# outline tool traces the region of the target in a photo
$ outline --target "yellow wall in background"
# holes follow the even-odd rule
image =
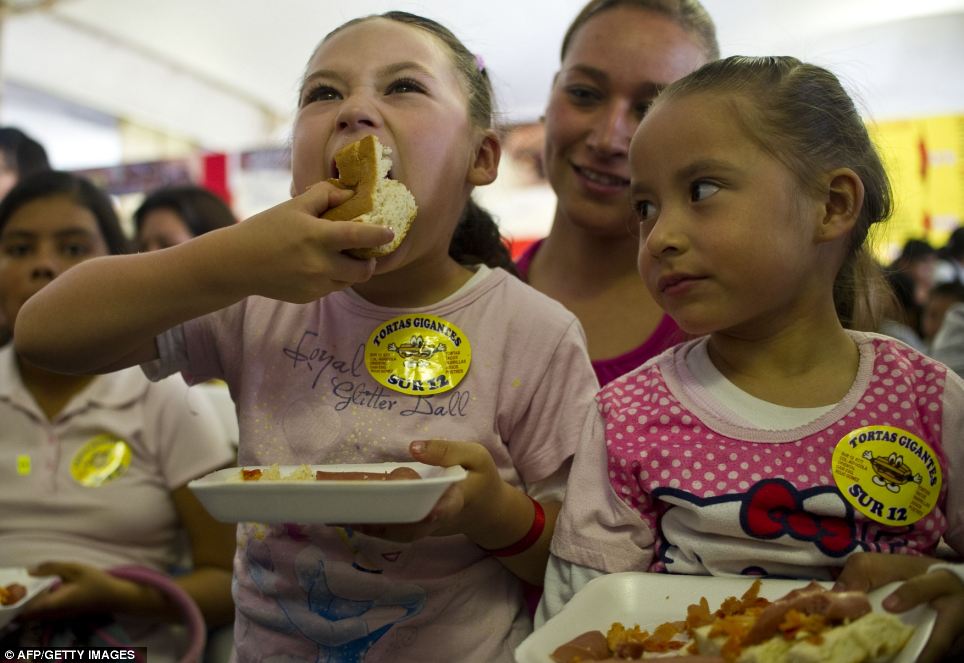
[[[912,238],[924,238],[937,248],[943,246],[950,232],[964,223],[964,115],[952,115],[875,123],[868,127],[884,159],[894,192],[895,204],[894,216],[876,234],[876,248],[882,259],[888,262],[895,257],[906,240]]]

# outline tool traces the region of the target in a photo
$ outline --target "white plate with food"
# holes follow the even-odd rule
[[[12,620],[39,594],[57,582],[59,578],[52,576],[36,577],[29,575],[26,568],[18,567],[1,567],[0,572],[0,629]]]
[[[302,523],[346,524],[411,523],[425,518],[447,488],[467,476],[466,470],[459,466],[444,468],[413,462],[389,462],[368,464],[251,466],[222,469],[190,482],[188,486],[214,518],[223,522]]]
[[[756,579],[640,573],[616,573],[596,578],[587,584],[558,614],[536,630],[517,647],[515,654],[518,663],[558,663],[551,655],[560,647],[588,631],[599,630],[605,635],[615,621],[628,628],[637,625],[648,632],[667,622],[682,621],[686,618],[688,606],[699,603],[702,596],[706,598],[711,613],[728,597],[741,597],[751,586]],[[912,634],[897,654],[887,660],[891,663],[913,663],[926,642],[934,623],[935,613],[930,607],[920,606],[912,610],[894,615],[902,622],[913,628]],[[785,596],[789,591],[806,587],[809,582],[797,580],[765,579],[760,583],[759,596],[773,601]],[[881,602],[898,584],[894,583],[869,593],[867,597],[874,613],[884,613]],[[684,647],[675,653],[647,654],[643,661],[664,656],[671,662],[673,656],[687,653]],[[688,637],[682,634],[676,637],[689,643]]]

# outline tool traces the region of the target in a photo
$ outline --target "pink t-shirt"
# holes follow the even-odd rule
[[[179,375],[157,383],[150,383],[137,367],[99,376],[77,394],[51,422],[22,383],[11,344],[0,351],[0,567],[33,567],[43,561],[75,561],[101,568],[137,564],[167,573],[184,560],[183,531],[170,493],[190,480],[233,462],[234,455],[212,406],[204,395],[188,388]],[[150,648],[152,661],[176,660],[181,644],[172,641],[171,628],[138,622],[124,623],[137,642]],[[111,479],[98,483],[98,470],[112,469]]]
[[[599,413],[590,418],[586,443],[577,454],[552,547],[552,554],[571,563],[608,572],[640,570],[719,575],[762,575],[826,579],[854,550],[931,555],[942,536],[959,553],[964,553],[964,448],[960,443],[964,429],[964,381],[945,367],[901,343],[880,335],[851,332],[861,353],[858,374],[849,392],[835,407],[807,425],[788,430],[764,430],[743,425],[694,380],[686,365],[685,354],[699,340],[683,344],[605,387],[598,395]],[[891,469],[909,461],[919,470],[895,479],[873,462],[889,458]],[[895,501],[873,499],[860,485],[886,487]],[[935,500],[931,508],[921,496],[925,493]]]
[[[592,360],[592,365],[600,385],[604,385],[641,365],[651,358],[686,339],[686,335],[669,315],[663,315],[658,325],[642,344],[618,356],[604,359]],[[532,260],[544,240],[539,240],[528,246],[515,263],[521,279],[528,282],[528,275]]]
[[[239,408],[240,432],[239,458],[242,464],[349,463],[409,460],[408,443],[419,438],[477,441],[489,450],[506,482],[524,488],[557,472],[573,453],[596,389],[580,325],[564,308],[501,270],[484,269],[455,294],[428,308],[402,309],[375,306],[348,289],[303,306],[255,297],[183,325],[183,351],[175,333],[160,337],[161,373],[181,368],[193,381],[217,377],[225,379]],[[241,662],[281,656],[304,660],[511,662],[513,649],[532,629],[517,578],[463,536],[433,537],[407,545],[384,541],[329,526],[241,524],[236,562],[236,651]],[[460,328],[472,349],[471,367],[454,390],[434,396],[408,396],[378,384],[365,368],[363,347],[371,334],[397,316],[434,315]]]

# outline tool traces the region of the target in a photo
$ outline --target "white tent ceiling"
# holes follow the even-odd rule
[[[234,150],[284,141],[301,71],[310,52],[323,35],[349,18],[399,8],[432,17],[452,28],[473,50],[483,54],[496,85],[501,109],[507,121],[525,121],[539,117],[558,58],[558,45],[567,24],[585,0],[352,0],[0,0],[3,13],[0,73],[7,81],[188,139],[210,149]],[[964,0],[703,0],[717,24],[723,53],[789,53],[825,64],[850,79],[863,94],[872,115],[894,116],[964,111],[964,85],[958,68],[964,59]]]

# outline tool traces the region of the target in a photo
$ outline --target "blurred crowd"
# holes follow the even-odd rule
[[[883,269],[892,291],[891,312],[885,315],[879,331],[901,340],[947,365],[960,374],[964,373],[964,227],[957,227],[942,246],[935,246],[926,240],[914,238],[906,241],[898,257]]]

